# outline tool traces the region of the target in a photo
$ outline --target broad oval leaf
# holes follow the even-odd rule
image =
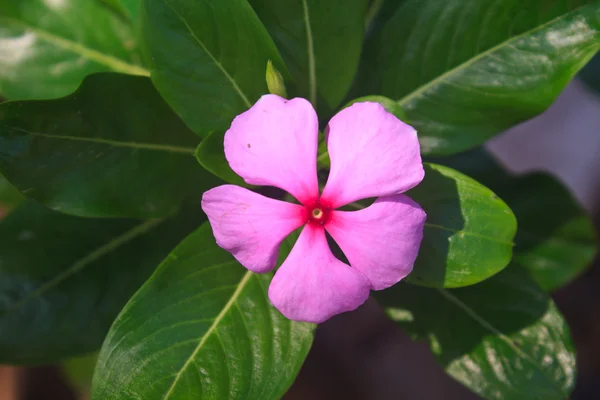
[[[258,275],[245,270],[231,255],[217,246],[208,224],[204,224],[177,247],[125,307],[114,323],[101,350],[93,382],[92,399],[120,399],[141,398],[146,400],[161,399],[279,399],[292,383],[311,345],[314,325],[287,320],[269,303],[267,290],[272,274]]]
[[[488,138],[545,110],[579,69],[584,66],[600,47],[600,3],[590,0],[550,2],[543,0],[522,1],[518,0],[474,0],[466,2],[462,0],[408,0],[400,3],[395,12],[367,43],[361,73],[363,82],[359,92],[366,94],[376,93],[395,99],[405,111],[409,120],[419,132],[423,152],[433,154],[448,154],[458,152],[482,143]]]
[[[246,110],[262,95],[268,93],[265,78],[266,64],[270,59],[285,77],[287,72],[271,38],[246,0],[213,1],[209,0],[143,0],[141,21],[143,44],[150,64],[152,80],[161,94],[194,132],[204,137],[214,130],[228,128],[235,116]]]
[[[518,400],[529,399],[562,400],[568,398],[575,381],[575,356],[566,322],[548,295],[538,288],[525,271],[518,267],[509,266],[506,270],[484,282],[471,287],[458,289],[430,289],[401,284],[376,294],[377,300],[385,309],[392,320],[396,321],[401,328],[415,339],[428,341],[434,356],[451,376],[484,398],[491,400]]]
[[[297,86],[296,95],[309,99],[315,106],[322,109],[317,102],[318,96],[323,99],[328,109],[333,110],[338,106],[348,91],[356,73],[363,40],[367,0],[297,0],[289,1],[267,0],[250,0],[250,3],[272,36]]]
[[[452,169],[440,165],[425,163],[425,178],[418,186],[406,194],[413,199],[426,211],[427,217],[423,239],[413,272],[406,278],[408,282],[420,285],[434,287],[458,287],[474,284],[490,277],[506,267],[511,259],[513,245],[512,241],[516,232],[516,220],[510,208],[489,189],[470,178]]]
[[[58,98],[71,93],[79,86],[86,75],[96,72],[111,71],[136,75],[150,75],[141,63],[141,57],[136,40],[135,34],[130,25],[114,14],[98,0],[65,0],[55,1],[33,0],[0,0],[0,94],[14,100]]]
[[[88,353],[99,348],[114,319],[133,293],[139,288],[174,245],[196,227],[201,218],[185,215],[170,219],[157,219],[145,221],[122,219],[99,219],[81,218],[55,212],[31,201],[20,206],[0,222],[0,363],[23,364],[52,363],[65,358]]]
[[[547,290],[554,290],[564,285],[583,272],[591,263],[596,252],[597,244],[595,230],[590,218],[569,192],[556,180],[549,175],[538,173],[517,177],[507,174],[484,149],[479,148],[453,157],[437,160],[471,176],[489,187],[506,201],[516,215],[519,225],[515,240],[514,261],[526,268],[541,287]]]
[[[149,218],[175,213],[183,200],[192,193],[197,193],[215,185],[216,179],[197,165],[194,154],[198,139],[179,119],[157,93],[148,78],[108,73],[89,76],[74,94],[59,100],[10,102],[0,104],[0,171],[25,195],[57,210],[75,215],[99,217],[114,216]]]

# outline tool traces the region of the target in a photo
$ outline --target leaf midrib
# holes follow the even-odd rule
[[[314,50],[314,42],[310,20],[309,8],[308,7],[307,0],[302,0],[303,14],[303,18],[306,32],[308,65],[309,77],[309,100],[313,107],[316,107],[317,95],[317,87],[316,66]]]
[[[195,33],[184,17],[170,4],[168,0],[162,0],[169,8],[178,19],[182,22],[189,33],[202,49],[209,57],[215,65],[224,75],[231,84],[244,103],[248,108],[252,107],[252,104],[248,98],[241,89],[237,83],[224,67],[209,50],[204,43]]]
[[[568,18],[573,14],[580,12],[581,9],[594,6],[594,4],[588,4],[577,7],[574,9],[534,28],[526,31],[518,35],[511,37],[465,61],[424,84],[420,86],[400,99],[395,101],[403,108],[415,98],[419,96],[431,88],[441,83],[449,77],[466,69],[478,61],[504,47],[527,36],[542,30],[560,20]]]
[[[10,24],[19,26],[24,29],[31,31],[36,34],[39,38],[56,46],[80,55],[85,58],[96,62],[105,66],[114,71],[132,75],[146,76],[150,76],[150,71],[138,65],[132,64],[113,56],[88,47],[81,44],[57,35],[40,28],[32,26],[20,20],[12,18],[0,16],[0,20],[6,21]]]
[[[197,346],[176,375],[171,385],[162,400],[167,400],[171,395],[183,373],[192,362],[205,343],[217,328],[221,321],[227,313],[235,304],[249,280],[253,275],[252,271],[247,271],[243,276],[234,292],[232,294],[228,301],[215,318],[212,324],[201,338]]]
[[[125,142],[100,138],[82,137],[63,135],[56,135],[30,131],[21,128],[4,125],[6,128],[29,135],[36,137],[41,137],[49,139],[66,140],[103,144],[115,147],[121,147],[138,149],[160,151],[193,155],[195,155],[195,148],[189,147],[147,143],[131,142]]]
[[[94,262],[102,257],[150,230],[163,222],[167,218],[160,218],[146,221],[136,226],[92,251],[87,255],[71,264],[72,265],[21,299],[15,302],[0,315],[0,317],[5,317],[23,306],[34,299],[40,297],[60,284],[72,276],[80,272]]]
[[[555,381],[550,377],[546,373],[538,361],[518,347],[509,337],[505,335],[497,328],[481,316],[465,303],[445,289],[438,288],[437,291],[446,299],[462,310],[485,329],[497,336],[504,342],[519,356],[526,360],[536,368],[544,378],[550,382],[561,394],[568,396],[568,393],[565,393],[561,387],[557,385]]]

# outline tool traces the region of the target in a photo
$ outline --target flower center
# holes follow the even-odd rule
[[[317,220],[321,219],[322,218],[324,214],[322,210],[318,208],[317,208],[312,211],[312,217]]]
[[[331,208],[321,203],[318,200],[310,204],[305,205],[305,211],[308,224],[325,225],[329,221],[331,214]]]

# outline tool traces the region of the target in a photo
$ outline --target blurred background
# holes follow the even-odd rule
[[[478,397],[447,376],[435,362],[426,343],[413,342],[391,321],[387,319],[375,303],[371,301],[357,311],[336,317],[319,327],[313,348],[297,380],[286,396],[286,399],[436,399],[477,399]],[[543,114],[498,136],[488,143],[487,147],[508,170],[519,174],[534,171],[545,171],[551,173],[570,189],[573,195],[593,217],[597,228],[600,228],[600,59],[598,55],[566,89],[553,106]],[[600,289],[600,261],[598,258],[584,274],[565,287],[554,293],[553,297],[568,321],[577,351],[578,363],[578,381],[571,400],[600,399]],[[89,398],[88,393],[95,357],[91,355],[59,366],[43,366],[32,368],[0,367],[0,400],[64,400]]]

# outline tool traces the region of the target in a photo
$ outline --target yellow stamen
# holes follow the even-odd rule
[[[322,218],[323,214],[322,210],[317,208],[313,210],[312,213],[313,218],[318,219]]]

